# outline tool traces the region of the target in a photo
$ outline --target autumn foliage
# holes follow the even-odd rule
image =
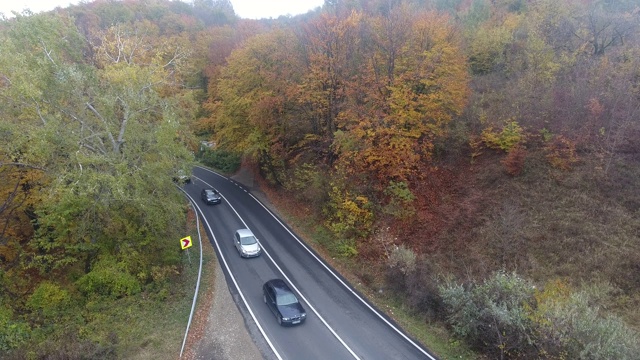
[[[413,310],[444,323],[471,346],[496,358],[579,358],[593,349],[593,358],[605,358],[607,346],[591,335],[625,330],[623,326],[589,307],[591,299],[576,289],[595,280],[612,285],[599,299],[637,325],[640,283],[637,277],[639,156],[640,42],[637,2],[627,1],[570,0],[498,1],[382,0],[326,1],[321,9],[300,16],[258,20],[238,19],[229,0],[163,1],[97,1],[43,14],[24,14],[0,23],[0,286],[0,330],[0,351],[16,349],[42,335],[39,329],[58,316],[68,322],[49,330],[56,335],[89,331],[75,315],[74,307],[140,296],[166,297],[172,276],[180,272],[177,256],[167,242],[185,220],[184,203],[169,179],[178,170],[188,171],[197,152],[201,162],[229,172],[241,162],[254,165],[268,191],[300,207],[328,240],[322,245],[334,256],[365,264],[367,283],[397,292]],[[575,283],[549,282],[542,291],[534,291],[528,281],[503,270],[519,272],[541,281],[568,274]],[[117,340],[95,340],[90,334],[76,342],[97,353],[114,351]],[[445,287],[435,275],[463,279],[464,285]],[[576,310],[584,316],[569,325],[564,321]],[[201,140],[216,146],[198,151]]]
[[[300,27],[296,36],[276,30],[253,38],[231,55],[229,64],[224,70],[216,93],[219,99],[210,118],[205,121],[213,123],[217,140],[222,146],[244,152],[259,160],[263,173],[276,184],[287,187],[295,168],[306,163],[334,170],[341,184],[349,184],[345,190],[362,195],[371,193],[379,201],[392,201],[383,193],[391,181],[407,181],[421,176],[419,169],[430,160],[435,141],[444,137],[446,125],[463,110],[469,96],[468,75],[459,37],[447,16],[432,11],[413,15],[407,7],[400,7],[385,15],[353,11],[339,15],[327,12]],[[388,28],[400,19],[405,21],[401,28]]]

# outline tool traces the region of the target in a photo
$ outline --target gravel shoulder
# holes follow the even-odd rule
[[[231,294],[225,280],[224,274],[219,264],[215,261],[216,274],[213,289],[213,298],[203,312],[200,316],[206,316],[206,323],[202,329],[199,341],[192,345],[189,360],[213,360],[264,359],[246,325],[245,320]]]

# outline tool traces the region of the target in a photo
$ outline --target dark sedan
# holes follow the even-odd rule
[[[218,191],[214,189],[203,189],[201,193],[202,200],[207,204],[220,204],[221,202],[221,197]]]
[[[273,279],[266,282],[263,286],[263,300],[275,316],[280,325],[294,325],[303,323],[306,318],[306,313],[304,309],[293,292],[282,279]]]

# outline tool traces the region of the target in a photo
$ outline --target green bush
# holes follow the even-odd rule
[[[138,293],[141,291],[141,286],[136,277],[125,271],[123,265],[118,263],[113,259],[107,258],[98,262],[90,272],[79,279],[76,284],[80,290],[87,296],[96,295],[117,298]]]
[[[640,353],[640,345],[637,340],[640,335],[621,320],[614,316],[602,316],[598,307],[591,305],[598,302],[594,295],[585,290],[575,293],[560,292],[558,283],[550,283],[545,289],[537,295],[538,303],[532,317],[537,322],[538,344],[541,354],[549,358],[595,359],[636,359]]]
[[[481,135],[481,138],[486,147],[493,149],[506,151],[507,152],[517,145],[523,145],[526,139],[524,132],[516,120],[510,119],[504,123],[502,129],[495,130],[491,127],[484,129]]]
[[[416,211],[414,204],[415,196],[411,191],[407,183],[402,181],[398,182],[390,181],[389,184],[385,190],[385,194],[389,199],[388,204],[382,209],[385,213],[389,214],[398,219],[409,219],[415,215]]]
[[[57,285],[49,282],[43,282],[38,286],[34,292],[29,298],[27,302],[27,307],[39,313],[45,318],[51,318],[57,316],[62,311],[63,311],[69,307],[71,303],[71,297],[68,292]]]
[[[353,240],[364,239],[368,237],[372,230],[374,219],[374,215],[371,203],[366,196],[358,195],[353,195],[346,191],[339,189],[338,186],[333,186],[329,194],[329,201],[324,208],[324,212],[326,219],[326,226],[339,238]]]
[[[534,287],[527,281],[514,274],[498,272],[492,278],[486,279],[481,285],[472,285],[467,288],[459,284],[451,283],[441,286],[439,290],[449,315],[448,321],[456,335],[466,340],[470,345],[494,358],[509,358],[528,357],[537,352],[530,334],[532,333],[531,322],[525,309],[526,305],[530,306],[534,299]]]
[[[357,248],[354,240],[344,240],[337,243],[335,248],[335,252],[341,257],[345,257],[345,258],[357,256],[358,254]]]
[[[0,352],[5,352],[17,348],[24,343],[30,338],[31,330],[28,324],[23,322],[14,320],[12,311],[4,306],[0,306]]]
[[[448,315],[448,321],[455,334],[466,341],[472,346],[493,358],[510,359],[522,358],[573,359],[591,360],[602,359],[617,359],[628,360],[637,359],[640,353],[639,334],[615,316],[601,314],[599,307],[592,305],[599,303],[592,290],[572,293],[568,287],[560,282],[549,282],[542,291],[536,291],[530,283],[514,274],[498,273],[481,284],[473,284],[467,287],[456,283],[449,283],[439,287],[439,291]]]
[[[241,164],[241,157],[239,154],[224,150],[216,150],[206,148],[199,153],[200,161],[207,166],[211,167],[224,173],[233,173],[238,170]]]
[[[417,256],[415,252],[410,248],[403,245],[398,246],[394,246],[391,250],[388,257],[388,265],[392,268],[397,268],[400,272],[406,276],[413,272],[416,267],[416,262]]]

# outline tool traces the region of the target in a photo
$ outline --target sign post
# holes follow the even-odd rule
[[[190,235],[180,239],[181,250],[187,250],[188,257],[189,259],[189,263],[191,263],[190,254],[188,250],[193,244]]]

